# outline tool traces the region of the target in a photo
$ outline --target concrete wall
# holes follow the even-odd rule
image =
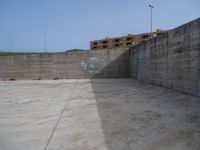
[[[22,56],[0,56],[0,80],[21,79],[54,79],[59,78],[57,79],[78,78],[94,78],[117,77],[129,77],[129,64],[130,66],[129,57],[129,53],[128,49],[110,49],[108,50],[99,50],[95,51],[75,52],[64,53],[44,54],[38,54]]]
[[[173,89],[189,93],[200,97],[200,18],[195,20],[172,30],[165,34],[155,38],[151,39],[150,41],[136,46],[131,49],[131,62],[130,71],[131,77],[147,82]]]

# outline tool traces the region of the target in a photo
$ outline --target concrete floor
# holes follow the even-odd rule
[[[92,80],[83,79],[79,80],[63,80],[41,81],[28,81],[0,82],[0,150],[83,150],[200,150],[200,98],[192,96],[155,86],[146,84],[130,79],[110,79]]]

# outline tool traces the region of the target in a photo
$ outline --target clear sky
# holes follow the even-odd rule
[[[135,33],[149,32],[150,28],[150,21],[149,17],[150,15],[148,5],[150,3],[155,7],[153,10],[153,29],[161,28],[164,29],[171,29],[190,21],[200,17],[200,0],[0,0],[0,50],[9,51],[44,51],[44,39],[43,32],[47,32],[47,49],[49,52],[58,51],[64,51],[69,49],[78,48],[86,49],[89,48],[89,41],[97,39],[101,39],[105,37],[111,37],[127,35],[129,33]]]

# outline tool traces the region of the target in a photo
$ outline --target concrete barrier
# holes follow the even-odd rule
[[[162,86],[168,88],[189,93],[193,95],[200,96],[200,18],[183,25],[150,40],[136,46],[130,49],[123,48],[89,51],[45,54],[38,54],[18,56],[0,56],[0,80],[4,80],[45,79],[62,79],[85,78],[121,78],[130,76],[135,79]]]
[[[71,78],[69,79],[78,78],[104,78],[125,77],[129,77],[129,64],[130,66],[129,57],[129,53],[128,49],[123,49],[110,49],[104,50],[76,52],[63,53],[41,54],[26,55],[16,56],[0,56],[0,80],[10,80],[39,79],[37,80],[44,79],[66,79]]]
[[[189,93],[200,97],[200,17],[198,19],[171,30],[163,35],[154,38],[149,41],[143,43],[132,48],[131,49],[131,60],[130,74],[132,78],[138,79],[147,82],[165,87],[172,89]]]

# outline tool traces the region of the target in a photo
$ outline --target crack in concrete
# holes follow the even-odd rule
[[[71,96],[74,89],[75,89],[77,82],[78,81],[76,81],[73,86],[66,100],[66,102],[64,108],[63,108],[59,117],[54,128],[53,129],[51,134],[45,146],[44,150],[47,150],[49,144],[54,134],[59,123],[66,108],[67,104],[67,102]]]

